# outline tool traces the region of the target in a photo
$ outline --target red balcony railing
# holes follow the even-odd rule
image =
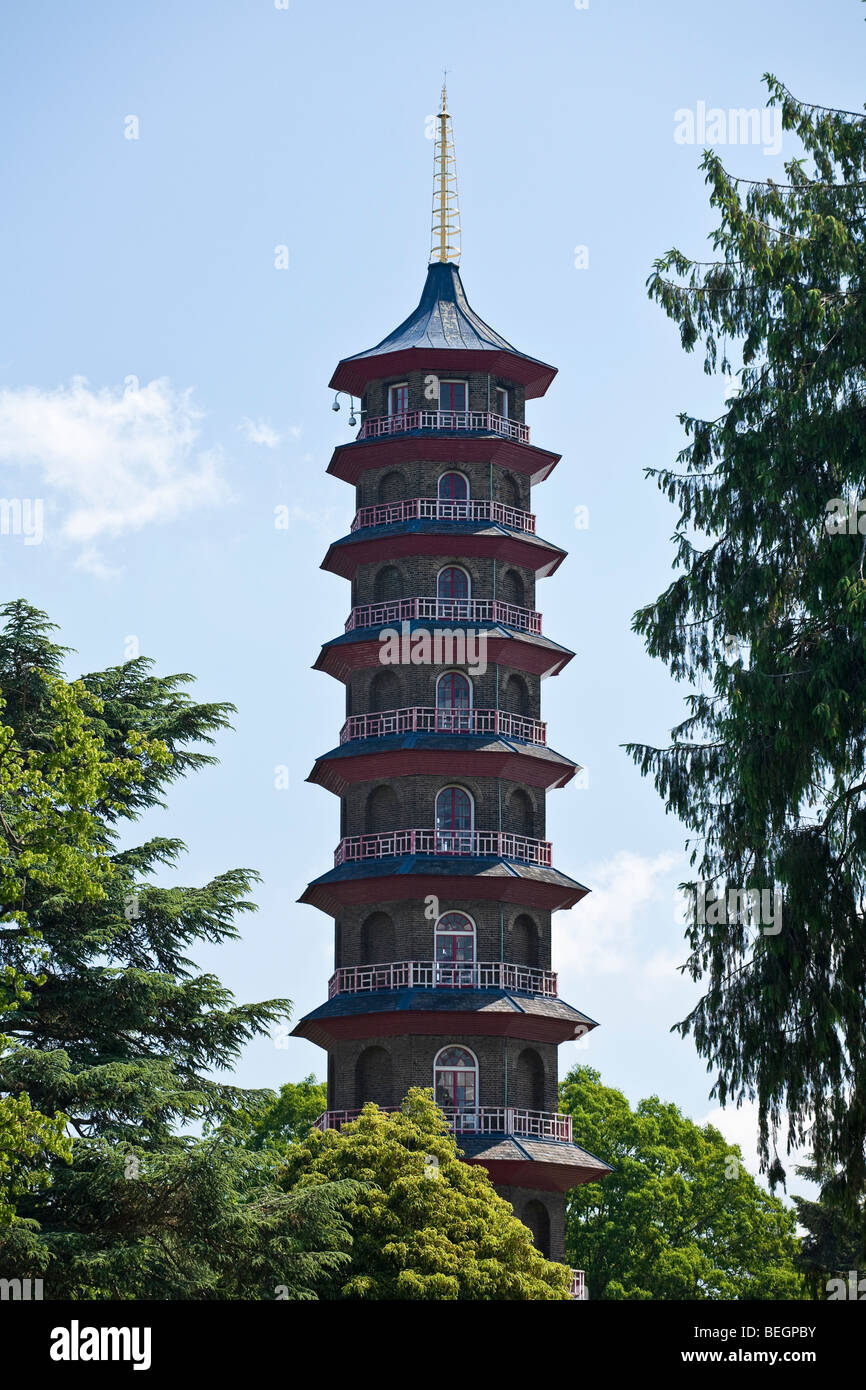
[[[573,1300],[586,1300],[588,1296],[586,1287],[584,1270],[571,1269],[571,1274],[570,1295]]]
[[[402,988],[457,989],[512,989],[555,998],[557,994],[557,976],[555,972],[505,962],[466,962],[405,961],[339,968],[329,980],[328,998],[343,994],[364,993]]]
[[[359,739],[374,738],[410,732],[441,733],[460,733],[480,735],[497,734],[542,746],[546,746],[546,724],[542,721],[495,709],[461,709],[426,707],[409,707],[354,716],[347,719],[340,733],[340,744]]]
[[[477,521],[489,521],[534,534],[536,529],[536,519],[534,514],[506,505],[498,501],[482,499],[463,499],[416,498],[406,500],[363,507],[359,509],[351,526],[352,532],[366,528],[397,524],[412,520]]]
[[[337,867],[343,863],[405,855],[447,855],[502,858],[548,867],[552,864],[552,843],[509,832],[468,830],[406,829],[344,837],[335,851],[334,862]]]
[[[542,615],[537,611],[493,599],[446,599],[435,597],[414,597],[364,605],[353,608],[345,625],[346,632],[361,628],[386,626],[395,623],[414,619],[441,620],[460,623],[497,622],[524,631],[540,635]]]
[[[465,411],[416,410],[375,417],[368,417],[363,423],[357,437],[359,440],[422,430],[449,432],[474,432],[499,435],[523,443],[530,443],[529,426],[492,412]]]
[[[572,1142],[572,1116],[565,1114],[507,1107],[477,1107],[470,1110],[441,1109],[452,1130],[458,1134],[509,1134],[521,1137]],[[344,1124],[356,1119],[361,1113],[360,1109],[324,1112],[314,1123],[319,1130],[338,1129]],[[382,1111],[393,1112],[399,1110],[400,1106],[381,1106]]]

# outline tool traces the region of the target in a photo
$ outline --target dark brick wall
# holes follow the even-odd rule
[[[497,1192],[513,1206],[516,1215],[528,1225],[539,1248],[546,1257],[559,1262],[564,1262],[566,1257],[565,1244],[565,1194],[510,1187],[498,1187]],[[538,1221],[538,1207],[546,1213],[547,1223]]]
[[[429,379],[436,375],[429,371],[417,371],[407,375],[382,379],[369,383],[366,394],[362,400],[362,408],[366,415],[373,417],[388,414],[388,388],[406,382],[409,388],[409,409],[439,409],[437,384]],[[443,379],[468,381],[468,409],[478,411],[495,411],[495,390],[503,386],[509,393],[508,417],[522,423],[525,418],[525,390],[523,386],[498,376],[485,373],[470,373],[455,370],[443,373]]]
[[[334,1044],[329,1054],[333,1064],[327,1108],[334,1110],[355,1109],[371,1098],[380,1104],[398,1105],[411,1087],[433,1087],[434,1060],[442,1048],[458,1044],[474,1052],[478,1062],[478,1103],[482,1106],[512,1106],[556,1111],[558,1103],[556,1045],[479,1035],[460,1028],[458,1023],[454,1034],[434,1037],[422,1035],[349,1040]],[[528,1084],[527,1077],[538,1072],[538,1089]],[[368,1084],[377,1094],[363,1094]]]
[[[466,913],[474,920],[476,929],[476,960],[499,961],[550,969],[550,913],[525,909],[519,906],[443,896],[431,905],[424,899],[379,904],[375,907],[353,908],[342,915],[335,924],[335,966],[348,966],[407,960],[431,960],[433,956],[435,916],[454,911]]]
[[[436,683],[444,668],[437,665],[380,666],[361,669],[350,674],[347,683],[347,714],[362,714],[374,709],[414,707],[433,707],[436,703]],[[508,667],[489,665],[483,674],[468,675],[472,684],[473,706],[482,709],[504,709],[536,719],[541,717],[541,678],[533,674],[515,671]],[[524,691],[523,699],[516,698],[516,691]],[[515,687],[512,677],[521,683]]]
[[[437,576],[442,569],[457,565],[468,574],[470,582],[470,597],[481,599],[497,599],[531,609],[535,607],[535,573],[531,570],[491,559],[462,557],[459,548],[459,539],[452,542],[456,548],[439,556],[416,556],[359,565],[352,586],[352,606],[379,602],[396,597],[434,597],[437,592]],[[513,591],[515,584],[520,593]]]
[[[543,790],[499,778],[476,778],[435,776],[425,774],[399,778],[392,781],[360,782],[349,787],[344,797],[346,836],[398,829],[422,829],[435,827],[435,804],[437,793],[445,786],[458,785],[466,789],[473,797],[475,808],[475,828],[479,830],[504,830],[540,839],[545,837],[545,795]],[[524,810],[529,820],[522,819]]]
[[[478,499],[493,499],[526,511],[531,511],[531,484],[527,477],[489,463],[463,463],[451,465],[426,461],[420,457],[397,466],[390,465],[365,471],[356,487],[356,507],[420,497],[437,497],[440,476],[451,471],[464,474],[468,480],[470,497]],[[423,450],[423,440],[412,442],[419,451]]]

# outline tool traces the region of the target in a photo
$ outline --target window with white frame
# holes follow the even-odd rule
[[[450,911],[441,915],[436,922],[434,943],[436,984],[441,987],[470,987],[475,983],[476,929],[473,919],[465,913],[458,911]]]
[[[457,1120],[459,1129],[474,1127],[472,1122],[477,1110],[478,1078],[478,1062],[474,1054],[467,1048],[457,1045],[449,1045],[440,1050],[434,1061],[434,1083],[436,1103],[451,1117]]]

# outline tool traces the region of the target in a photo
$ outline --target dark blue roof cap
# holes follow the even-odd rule
[[[428,266],[427,277],[418,306],[396,329],[374,347],[341,360],[330,385],[359,395],[372,374],[364,365],[372,358],[383,357],[420,349],[453,353],[478,352],[495,354],[497,361],[484,364],[523,382],[529,395],[542,394],[556,373],[553,367],[520,351],[484,322],[469,305],[457,265],[449,262],[434,262]],[[502,354],[517,360],[508,373]],[[401,369],[405,364],[398,361],[393,364],[393,370]],[[388,364],[383,364],[383,374],[388,374]]]

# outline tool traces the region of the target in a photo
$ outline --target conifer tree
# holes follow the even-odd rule
[[[214,975],[198,970],[188,954],[200,943],[237,938],[237,920],[254,909],[247,893],[256,875],[244,869],[227,870],[202,887],[156,886],[154,873],[175,863],[184,847],[179,839],[153,838],[133,848],[120,847],[120,831],[145,808],[158,804],[172,780],[213,760],[205,748],[228,723],[231,705],[195,703],[186,691],[190,676],[157,677],[143,658],[85,677],[69,688],[60,675],[65,652],[53,643],[46,616],[19,600],[0,610],[0,689],[5,705],[3,717],[24,770],[55,764],[55,794],[38,858],[17,856],[27,893],[17,900],[13,865],[0,938],[0,969],[29,983],[0,999],[0,1031],[10,1040],[0,1053],[0,1143],[8,1107],[18,1106],[24,1128],[30,1110],[67,1129],[73,1145],[47,1161],[48,1190],[19,1181],[14,1222],[0,1234],[4,1273],[44,1277],[46,1297],[187,1298],[309,1296],[308,1274],[340,1262],[347,1237],[337,1209],[345,1188],[298,1196],[276,1189],[268,1162],[212,1133],[239,1100],[255,1106],[255,1095],[215,1080],[212,1073],[232,1067],[245,1043],[290,1014],[287,999],[239,1005]],[[61,774],[84,783],[80,806],[56,787]],[[33,790],[11,813],[11,833],[32,810]],[[205,1138],[192,1137],[190,1126],[205,1127]]]
[[[784,131],[798,137],[805,153],[786,162],[785,182],[744,180],[729,173],[712,150],[703,159],[711,205],[719,214],[712,262],[694,261],[676,249],[657,261],[648,289],[678,326],[687,352],[703,341],[706,372],[727,374],[739,352],[738,387],[716,419],[680,416],[687,440],[676,467],[649,471],[679,512],[674,563],[679,572],[663,594],[634,618],[649,651],[691,686],[687,715],[664,748],[629,745],[641,771],[688,828],[695,882],[723,891],[781,893],[781,931],[743,910],[697,913],[687,927],[689,973],[704,984],[703,996],[679,1028],[690,1034],[715,1077],[714,1091],[722,1103],[757,1098],[763,1160],[775,1181],[785,1173],[775,1137],[785,1125],[788,1145],[808,1143],[820,1168],[843,1171],[849,1202],[866,1190],[866,574],[866,312],[866,121],[861,114],[804,105],[768,75],[769,101],[780,108]]]

